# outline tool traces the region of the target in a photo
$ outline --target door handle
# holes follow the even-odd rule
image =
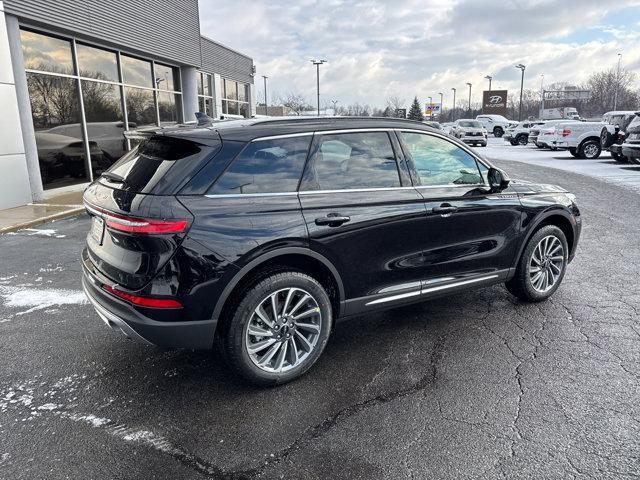
[[[451,205],[447,203],[444,203],[439,206],[432,209],[433,213],[445,215],[446,214],[450,214],[458,210],[458,207]]]
[[[349,216],[343,216],[337,213],[331,213],[326,216],[315,219],[315,224],[319,226],[323,226],[327,225],[331,227],[336,227],[341,225],[351,220]]]

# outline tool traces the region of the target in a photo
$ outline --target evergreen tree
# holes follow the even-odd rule
[[[407,116],[407,118],[412,120],[423,121],[424,119],[423,113],[421,109],[421,105],[416,96],[413,101]]]

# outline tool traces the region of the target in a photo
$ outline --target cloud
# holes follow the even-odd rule
[[[606,2],[599,0],[490,0],[486,1],[466,0],[427,1],[419,0],[296,1],[292,0],[213,2],[200,0],[202,33],[254,57],[258,75],[269,75],[269,93],[294,91],[303,94],[312,104],[315,97],[315,67],[308,61],[312,58],[328,59],[329,63],[321,67],[321,96],[327,100],[337,100],[341,104],[357,102],[381,106],[388,95],[395,94],[409,101],[416,94],[422,101],[443,91],[447,102],[453,86],[466,93],[466,82],[472,82],[473,101],[478,101],[487,84],[484,75],[493,74],[493,87],[519,90],[520,72],[513,67],[517,62],[526,64],[525,88],[539,88],[540,74],[545,74],[545,82],[566,81],[575,84],[583,82],[593,71],[615,66],[617,53],[622,51],[624,66],[637,69],[640,64],[640,44],[630,40],[635,33],[637,16],[629,15],[629,21],[611,24],[611,18],[619,18],[620,11],[637,11],[638,1]]]

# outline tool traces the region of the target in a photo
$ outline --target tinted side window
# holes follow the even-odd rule
[[[363,132],[356,133],[321,135],[309,164],[309,170],[306,176],[308,180],[304,186],[303,190],[325,190],[371,188],[400,187],[399,175],[394,153],[389,136],[386,132]]]
[[[229,194],[272,193],[295,192],[299,182],[306,159],[311,136],[285,138],[251,142],[238,156],[216,182],[208,194]]]
[[[484,183],[475,159],[468,153],[453,143],[438,137],[423,134],[403,132],[401,134],[411,159],[418,174],[421,185],[476,184]]]

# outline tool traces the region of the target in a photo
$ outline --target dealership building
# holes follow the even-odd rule
[[[127,1],[107,0],[5,0],[0,7],[0,210],[45,199],[60,192],[80,189],[129,149],[135,141],[124,136],[126,131],[152,126],[162,126],[195,120],[195,112],[202,111],[215,118],[238,116],[248,117],[255,114],[253,79],[255,69],[251,58],[201,35],[197,0]]]

